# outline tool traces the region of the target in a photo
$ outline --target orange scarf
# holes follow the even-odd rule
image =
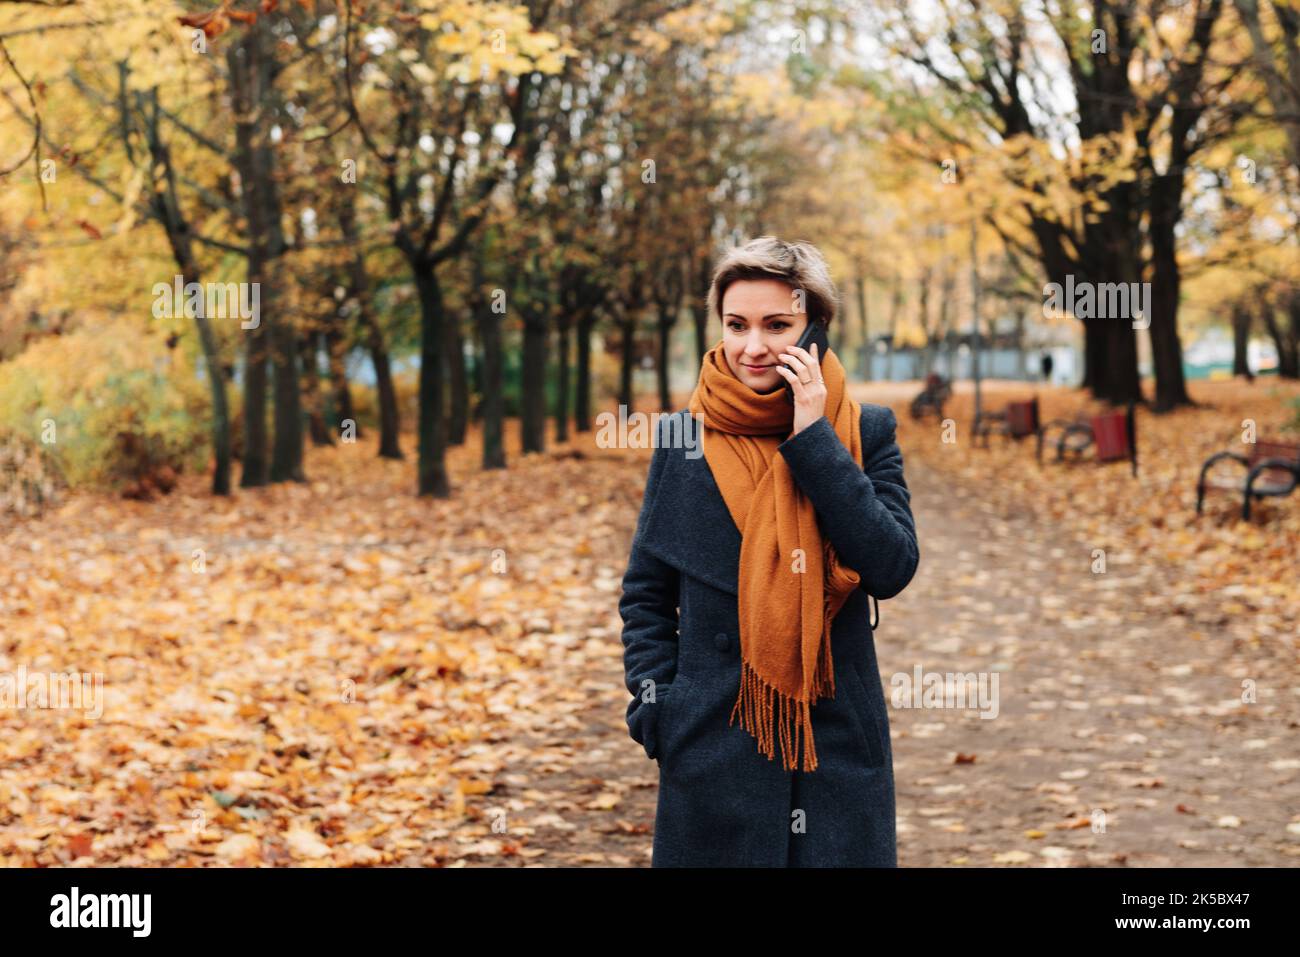
[[[832,546],[822,539],[813,505],[799,488],[777,447],[792,435],[794,409],[783,386],[763,395],[740,381],[726,359],[721,339],[704,357],[699,381],[687,407],[694,416],[702,415],[704,456],[742,538],[739,562],[738,609],[742,671],[739,695],[729,725],[740,711],[742,727],[757,737],[759,749],[770,759],[774,759],[774,729],[778,732],[784,768],[792,771],[797,764],[800,732],[806,734],[803,771],[817,769],[810,710],[817,698],[834,696],[830,633],[833,618],[861,581],[857,572],[840,564]],[[860,404],[847,395],[845,371],[832,350],[819,359],[828,395],[824,413],[839,438],[861,468]]]

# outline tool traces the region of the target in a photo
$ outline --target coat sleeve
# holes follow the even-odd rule
[[[863,445],[864,462],[861,471],[825,415],[778,446],[797,484],[813,504],[821,527],[842,562],[859,574],[862,589],[879,599],[889,599],[902,591],[914,576],[919,560],[917,538],[910,506],[910,494],[903,476],[903,460],[896,438],[897,420],[892,410],[881,407],[873,440]]]
[[[630,736],[643,747],[648,757],[657,757],[656,736],[658,709],[667,699],[677,667],[679,573],[675,567],[664,562],[643,546],[642,541],[669,449],[658,444],[653,454],[641,509],[619,600],[619,612],[624,624],[622,635],[624,650],[625,683],[632,696],[626,715]]]

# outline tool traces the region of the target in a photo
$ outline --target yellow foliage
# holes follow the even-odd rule
[[[118,319],[102,325],[84,327],[66,335],[45,338],[0,368],[0,433],[11,433],[39,444],[54,459],[69,485],[113,487],[163,465],[178,471],[202,465],[206,453],[209,412],[207,390],[182,348],[168,348],[163,337],[132,320]]]

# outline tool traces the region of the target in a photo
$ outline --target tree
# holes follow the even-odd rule
[[[531,132],[540,75],[557,71],[570,49],[562,48],[558,37],[541,30],[550,4],[535,4],[527,10],[495,3],[422,14],[403,9],[403,4],[371,4],[362,13],[346,0],[340,60],[346,81],[348,113],[369,153],[378,161],[394,243],[405,258],[416,285],[421,317],[421,336],[418,494],[439,497],[451,495],[444,462],[447,434],[444,412],[442,357],[445,344],[447,313],[439,269],[463,251],[488,212],[488,198],[510,165],[530,164],[538,145]],[[381,25],[391,34],[393,42],[353,53],[354,39]],[[495,132],[504,125],[511,131],[502,138]]]
[[[929,77],[934,87],[890,90],[891,105],[902,126],[921,126],[972,161],[1003,162],[1002,169],[1019,192],[1020,223],[1009,227],[1004,217],[990,217],[1009,245],[1035,255],[1051,283],[1103,283],[1151,281],[1150,327],[1157,380],[1156,409],[1167,409],[1187,402],[1177,330],[1179,287],[1176,232],[1184,207],[1188,166],[1194,153],[1228,135],[1245,106],[1226,95],[1236,78],[1236,62],[1212,54],[1223,7],[1221,0],[1199,0],[1186,8],[1159,0],[1146,4],[1095,2],[1084,8],[1051,4],[1039,11],[1009,0],[991,5],[945,2],[928,29],[922,29],[908,7],[881,12],[891,50]],[[1085,384],[1100,398],[1123,402],[1140,398],[1132,324],[1101,318],[1085,320]],[[1073,101],[1063,103],[1046,93],[1063,74],[1068,77]],[[1017,237],[1021,232],[1032,236],[1033,249]],[[915,110],[917,92],[925,96],[922,109]]]

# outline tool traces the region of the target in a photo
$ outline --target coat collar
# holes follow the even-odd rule
[[[649,551],[678,570],[734,596],[738,594],[739,558],[742,538],[698,444],[695,449],[668,446],[662,473],[659,478],[640,543]],[[688,423],[692,421],[688,412],[674,413]]]

